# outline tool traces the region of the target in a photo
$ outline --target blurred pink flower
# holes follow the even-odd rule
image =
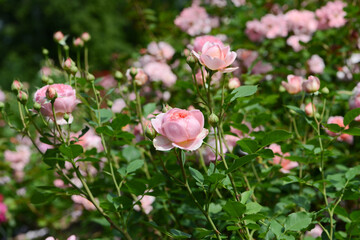
[[[353,90],[351,98],[350,96],[349,103],[350,109],[360,108],[360,83],[358,83],[356,87]],[[355,118],[355,121],[360,121],[360,114],[359,116]]]
[[[233,4],[237,7],[238,7],[242,6],[246,4],[246,0],[231,0]]]
[[[303,81],[302,86],[303,90],[307,92],[308,93],[312,93],[317,92],[320,88],[320,82],[319,78],[318,78],[314,76],[309,76],[308,79]]]
[[[333,116],[328,118],[327,124],[336,124],[341,127],[347,129],[350,127],[348,126],[345,127],[343,122],[344,118],[341,116]],[[353,142],[353,136],[352,136],[348,134],[342,134],[336,139],[339,141],[343,142],[347,142],[348,144],[352,144]],[[335,133],[327,129],[326,128],[326,133],[331,136],[337,136],[340,134],[336,133]]]
[[[176,108],[174,108],[165,113],[161,113],[151,120],[151,122],[154,128],[159,134],[153,141],[154,146],[157,150],[162,151],[166,151],[170,150],[175,147],[186,150],[193,151],[202,146],[203,140],[208,134],[208,130],[204,128],[204,117],[201,111],[197,110],[193,110],[189,111]]]
[[[303,78],[300,76],[288,75],[287,78],[287,82],[283,81],[282,82],[282,86],[286,89],[289,94],[295,94],[299,93],[302,89]]]
[[[54,103],[54,107],[56,116],[57,124],[61,125],[69,123],[72,123],[73,119],[72,113],[76,106],[80,101],[76,97],[76,92],[71,86],[63,84],[54,84],[52,85],[48,85],[43,87],[36,91],[34,98],[34,102],[37,102],[41,104],[41,111],[40,109],[41,114],[49,119],[54,120],[54,116],[52,110],[52,105],[46,96],[47,88],[51,87],[57,91],[57,97]],[[70,117],[68,123],[63,117],[66,112]]]
[[[122,98],[117,98],[119,99],[114,100],[111,110],[115,113],[121,113],[122,110],[126,107],[126,103],[125,102]]]
[[[60,179],[55,179],[53,183],[55,187],[62,188],[66,187],[65,186],[64,181]]]
[[[174,85],[177,79],[176,75],[171,70],[170,66],[165,63],[159,62],[151,62],[147,64],[143,67],[143,68],[146,74],[148,74],[152,82],[153,81],[162,81],[163,83],[166,87],[170,87]]]
[[[195,4],[194,4],[190,7],[186,8],[181,12],[179,16],[177,16],[174,23],[177,26],[183,31],[187,32],[188,34],[192,36],[209,33],[210,32],[212,28],[217,27],[219,24],[218,18],[210,18],[205,10],[206,9]]]
[[[82,32],[81,38],[84,42],[88,42],[91,38],[90,34],[88,32],[84,32],[83,34]]]
[[[312,237],[314,238],[321,237],[323,230],[317,223],[314,228],[310,231],[307,231],[305,234],[306,237]]]
[[[258,20],[253,20],[246,22],[246,28],[245,32],[248,37],[251,41],[258,42],[263,40],[265,36],[266,32],[265,26]]]
[[[107,90],[111,88],[115,88],[117,86],[117,82],[113,76],[109,74],[103,77],[99,83],[99,85],[103,87],[106,91]]]
[[[214,162],[216,157],[215,154],[214,150],[216,146],[214,137],[212,137],[208,140],[207,144],[210,145],[205,147],[204,156],[205,163],[208,164],[211,162]],[[241,139],[240,138],[236,136],[230,135],[225,135],[225,140],[228,146],[230,151],[232,151],[235,146],[237,141]],[[222,146],[223,152],[224,154],[229,151],[228,150],[225,143],[223,142],[222,141]],[[218,141],[217,145],[218,143],[218,153],[220,153],[220,145]],[[221,160],[221,156],[219,155],[218,154],[217,160]],[[211,146],[212,148],[208,147]]]
[[[274,164],[279,164],[283,167],[279,170],[284,173],[289,173],[291,169],[292,169],[298,166],[299,165],[297,162],[286,159],[283,157],[289,157],[290,155],[290,153],[282,153],[280,145],[274,143],[267,147],[267,148],[272,150],[274,154],[278,154],[281,156],[275,155],[272,162]]]
[[[156,42],[152,42],[148,45],[147,50],[151,55],[155,56],[157,60],[170,60],[173,56],[175,52],[174,48],[169,44],[165,42],[162,41],[157,43]]]
[[[40,71],[42,75],[46,76],[50,76],[52,73],[52,69],[48,67],[44,66],[45,67],[42,67]]]
[[[345,19],[346,13],[343,9],[347,4],[343,2],[338,0],[339,1],[329,2],[324,6],[316,11],[316,15],[319,21],[319,24],[318,29],[338,28],[344,26],[347,20]]]
[[[287,42],[288,45],[292,47],[295,52],[297,52],[303,49],[303,46],[299,43],[301,42],[306,43],[310,41],[311,40],[311,36],[307,35],[293,35],[289,37],[286,42]]]
[[[229,80],[228,87],[229,89],[233,89],[237,88],[241,86],[241,83],[239,79],[235,77],[234,77],[230,79]]]
[[[5,102],[6,97],[4,92],[0,89],[0,102]]]
[[[55,41],[60,42],[62,39],[63,41],[64,35],[61,31],[58,31],[54,33],[53,37]]]
[[[104,150],[101,140],[101,137],[95,133],[94,129],[90,128],[84,135],[80,137],[78,142],[75,143],[78,144],[82,146],[85,150],[89,150],[93,148],[96,148],[98,152],[100,152]],[[78,136],[82,133],[80,132],[79,131],[76,135]]]
[[[316,111],[315,105],[310,103],[308,103],[305,107],[305,112],[307,116],[312,117],[314,113],[314,109]]]
[[[134,210],[139,211],[141,211],[141,209],[142,208],[146,214],[149,214],[153,209],[152,203],[155,201],[155,197],[150,195],[144,195],[143,197],[141,196],[137,196],[138,200],[140,199],[141,208],[140,207],[139,205],[134,205]],[[150,192],[152,192],[151,190]]]
[[[75,204],[76,203],[82,205],[85,209],[89,211],[93,211],[97,209],[96,208],[93,203],[92,203],[87,199],[79,195],[72,195],[71,198]]]
[[[75,39],[74,38],[73,45],[76,47],[83,47],[84,45],[84,41],[79,37]]]
[[[246,69],[246,70],[250,68],[252,65],[254,61],[256,61],[259,56],[258,52],[245,49],[241,49],[237,50],[237,55],[240,60],[242,64]],[[263,74],[273,70],[273,68],[271,64],[262,62],[263,61],[258,61],[253,67],[251,72],[254,74]]]
[[[214,36],[208,35],[204,35],[195,38],[194,43],[193,50],[196,52],[201,52],[203,47],[206,42],[210,42],[216,44],[217,44],[222,47],[224,47],[224,46],[221,40],[218,38]]]
[[[313,12],[306,10],[299,11],[299,10],[294,9],[289,11],[285,14],[285,17],[287,24],[289,30],[294,32],[295,35],[310,35],[316,31],[318,26],[318,21],[316,20],[314,12]]]
[[[265,36],[270,39],[273,39],[277,37],[285,37],[288,35],[288,31],[286,19],[284,15],[279,15],[267,14],[261,18],[261,23],[264,27]]]
[[[216,43],[206,42],[203,46],[201,53],[196,53],[198,52],[193,51],[193,53],[199,60],[201,64],[212,70],[215,70],[223,72],[231,72],[237,69],[237,67],[233,68],[229,67],[235,60],[237,56],[236,52],[232,51],[230,51],[230,46],[224,47]]]
[[[323,60],[319,55],[315,54],[316,55],[312,55],[310,59],[307,62],[307,63],[309,67],[310,72],[317,74],[319,74],[323,73],[325,66],[325,64]]]
[[[25,145],[19,145],[17,146],[16,147],[16,151],[7,150],[4,152],[4,156],[5,160],[6,161],[10,162],[10,165],[13,170],[18,171],[22,171],[30,160],[31,152],[30,147]]]

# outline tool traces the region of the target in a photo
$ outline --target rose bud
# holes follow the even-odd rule
[[[73,41],[73,45],[76,47],[83,47],[84,45],[84,44],[83,40],[79,37],[74,40]]]
[[[211,113],[211,115],[209,117],[209,124],[214,127],[215,126],[216,126],[219,121],[219,119],[217,115],[213,113]]]
[[[55,32],[53,36],[55,41],[58,42],[59,42],[64,38],[64,34],[60,31],[56,31],[58,32]]]
[[[310,103],[308,103],[305,107],[305,112],[307,116],[312,117],[314,113],[314,109],[316,111],[315,105],[314,105]]]
[[[188,65],[189,65],[191,69],[194,69],[198,61],[197,60],[193,54],[190,54],[187,58],[186,60]]]
[[[148,81],[148,77],[146,73],[141,69],[137,69],[137,73],[134,80],[137,85],[139,86],[143,86]]]
[[[63,116],[63,119],[67,122],[69,122],[70,117],[66,112]]]
[[[89,73],[87,73],[86,78],[88,81],[93,82],[95,80],[95,76]]]
[[[133,78],[137,75],[138,71],[135,67],[131,67],[129,70],[130,76]]]
[[[54,80],[50,78],[49,79],[47,84],[50,85],[54,83]]]
[[[46,92],[46,96],[48,100],[54,101],[57,97],[57,93],[55,89],[56,88],[50,87],[48,87]]]
[[[22,104],[26,104],[27,100],[28,102],[28,97],[27,93],[26,93],[23,91],[19,91],[17,97],[18,101],[22,103]]]
[[[295,94],[299,93],[302,89],[302,85],[303,79],[301,76],[289,75],[287,77],[288,82],[282,81],[282,85],[286,90],[289,94]]]
[[[110,108],[112,108],[113,104],[114,103],[110,100],[107,100],[107,106]]]
[[[83,34],[82,32],[81,38],[84,42],[88,42],[91,38],[90,34],[88,32],[84,32]]]
[[[114,76],[117,81],[121,81],[123,79],[123,75],[120,71],[116,71]]]
[[[16,80],[14,80],[11,86],[11,90],[17,93],[19,91],[23,89],[23,85],[20,81]]]
[[[2,110],[5,106],[4,102],[0,102],[0,110]]]
[[[172,107],[167,104],[165,105],[163,105],[163,107],[162,112],[165,113],[171,110],[172,109],[174,109]]]
[[[33,108],[35,109],[33,110],[40,111],[41,107],[41,106],[42,105],[37,102],[35,102]]]
[[[68,71],[72,68],[71,67],[75,65],[75,64],[71,58],[67,58],[64,62],[63,64],[63,68],[67,71]]]
[[[153,140],[156,136],[156,132],[151,123],[150,121],[147,125],[146,123],[145,131],[145,135],[151,140]]]
[[[234,77],[234,78],[229,79],[228,87],[229,89],[233,89],[237,88],[241,86],[240,80],[238,78]]]
[[[47,85],[49,81],[49,77],[45,75],[42,75],[41,79],[43,84]]]
[[[153,127],[159,135],[153,139],[153,144],[156,149],[160,151],[166,151],[170,150],[175,147],[186,150],[191,151],[196,150],[202,146],[203,140],[208,134],[208,130],[204,128],[204,117],[201,111],[197,110],[193,110],[189,111],[176,108],[174,108],[165,113],[161,113],[151,120],[152,125]]]
[[[302,85],[304,90],[308,93],[313,93],[318,91],[320,87],[320,82],[319,78],[318,78],[314,76],[310,76],[309,75],[308,80],[305,80]]]
[[[42,50],[42,54],[45,56],[46,56],[50,53],[49,52],[47,49],[43,48]]]

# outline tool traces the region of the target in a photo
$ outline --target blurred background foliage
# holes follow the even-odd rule
[[[38,73],[43,59],[42,48],[50,50],[50,57],[56,60],[56,45],[53,40],[53,33],[59,30],[70,37],[67,41],[71,48],[73,39],[86,31],[90,33],[93,39],[89,42],[91,71],[109,70],[114,61],[121,62],[135,55],[141,47],[145,47],[150,40],[160,38],[164,39],[167,34],[174,29],[173,20],[183,7],[191,5],[191,1],[179,0],[171,0],[167,1],[159,0],[94,0],[90,1],[82,0],[73,0],[69,1],[57,0],[0,0],[0,74],[1,78],[0,85],[2,89],[9,90],[14,77],[30,83],[39,80]]]

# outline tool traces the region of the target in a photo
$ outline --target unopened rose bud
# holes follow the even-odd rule
[[[107,105],[110,109],[113,105],[113,102],[111,100],[107,100]]]
[[[86,42],[90,41],[91,37],[89,33],[88,32],[84,32],[83,34],[82,32],[81,39],[85,42]]]
[[[311,104],[313,103],[308,103],[305,107],[305,112],[307,116],[312,117],[314,113],[314,109],[316,111],[315,105]]]
[[[187,58],[186,60],[188,65],[189,65],[191,69],[194,69],[197,63],[197,60],[191,53]]]
[[[123,79],[123,75],[120,71],[116,71],[114,76],[117,81],[121,81]]]
[[[58,42],[59,42],[64,38],[64,34],[60,31],[56,31],[58,32],[55,32],[53,36],[55,41]]]
[[[163,105],[163,107],[162,111],[165,113],[172,109],[172,107],[171,107],[167,104],[165,105]]]
[[[237,88],[241,86],[240,80],[238,78],[234,77],[234,78],[229,79],[228,87],[229,89],[233,89]]]
[[[329,89],[327,87],[323,87],[325,88],[322,88],[321,92],[324,94],[329,94]]]
[[[45,75],[42,75],[41,79],[43,84],[47,85],[49,81],[49,77]]]
[[[54,82],[54,80],[50,78],[49,79],[47,84],[50,85],[52,85]]]
[[[42,50],[42,54],[45,56],[46,56],[50,53],[49,52],[47,49],[43,48]]]
[[[18,92],[23,89],[23,85],[20,81],[16,80],[14,80],[11,86],[11,90],[17,93]]]
[[[213,113],[209,116],[209,124],[214,127],[215,126],[216,126],[219,121],[219,119],[217,115]]]
[[[68,122],[70,117],[69,116],[66,112],[63,116],[63,117],[66,122]]]
[[[313,93],[318,91],[320,87],[320,81],[317,77],[313,76],[309,76],[308,79],[309,80],[305,80],[302,85],[304,90],[308,93]]]
[[[54,101],[57,97],[57,93],[56,89],[50,86],[50,87],[47,88],[46,95],[47,99],[52,100],[50,101]]]
[[[78,69],[75,65],[70,68],[70,73],[74,75],[78,72]]]
[[[130,74],[132,78],[133,79],[134,79],[138,72],[137,68],[133,67],[131,67],[130,70]]]
[[[34,109],[35,110],[39,112],[41,108],[41,104],[37,102],[35,102],[33,107]]]
[[[64,45],[63,47],[64,51],[69,51],[69,46],[68,45]]]
[[[75,64],[72,60],[71,58],[67,58],[64,62],[63,64],[63,68],[66,70],[70,70],[73,65],[75,65]]]
[[[89,73],[87,73],[86,78],[88,81],[93,82],[95,80],[95,76]]]
[[[27,93],[26,93],[23,91],[19,91],[17,97],[18,101],[22,103],[22,104],[26,104],[27,100],[28,102],[28,97]]]
[[[79,37],[73,40],[73,45],[76,47],[83,47],[84,45],[84,41]]]
[[[0,110],[2,110],[5,106],[4,102],[0,102]]]
[[[146,126],[145,129],[145,135],[151,140],[153,140],[156,136],[156,132],[151,123],[150,121]]]
[[[141,69],[136,70],[138,71],[134,79],[134,80],[138,87],[139,86],[143,86],[148,81],[148,77],[146,73]]]

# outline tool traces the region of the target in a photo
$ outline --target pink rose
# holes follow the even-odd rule
[[[336,1],[332,2],[329,2],[324,6],[316,11],[316,16],[317,16],[319,20],[319,24],[318,29],[338,28],[344,26],[346,22],[345,15],[346,17],[346,13],[343,9],[347,4],[341,1]]]
[[[208,134],[208,130],[204,128],[204,117],[201,111],[197,110],[193,110],[189,111],[176,108],[174,108],[165,113],[161,113],[151,120],[151,122],[154,128],[160,135],[156,137],[153,141],[154,146],[157,150],[162,151],[166,151],[170,150],[175,147],[186,150],[193,151],[201,147],[203,140]]]
[[[273,39],[277,37],[286,37],[288,34],[288,29],[286,19],[283,15],[279,15],[267,14],[261,18],[261,23],[264,27],[265,36],[270,39]]]
[[[155,197],[154,196],[146,195],[142,196],[144,197],[139,196],[136,198],[140,199],[141,208],[140,207],[139,205],[135,205],[133,208],[135,209],[133,210],[140,211],[142,207],[142,209],[143,209],[146,214],[149,214],[153,209],[152,203],[155,201]]]
[[[323,59],[319,56],[315,54],[316,55],[312,55],[310,59],[307,61],[308,67],[309,65],[310,72],[317,74],[319,74],[323,73],[325,66]]]
[[[173,56],[175,52],[174,48],[169,44],[165,42],[162,41],[158,43],[154,42],[152,42],[148,45],[147,50],[150,54],[154,56],[159,60],[170,60]]]
[[[107,90],[111,88],[115,88],[117,85],[118,84],[114,77],[112,75],[108,74],[109,75],[104,76],[99,83],[99,85],[103,87],[106,91]]]
[[[197,52],[193,51],[193,53],[199,60],[201,64],[212,70],[215,70],[223,72],[231,72],[237,69],[237,67],[233,68],[227,67],[230,65],[234,62],[237,56],[236,52],[232,51],[230,51],[230,46],[224,47],[216,43],[206,42],[203,47],[201,52],[199,55]]]
[[[76,144],[77,144],[81,145],[84,149],[88,150],[94,148],[96,148],[98,152],[100,152],[104,150],[101,139],[101,137],[96,134],[94,130],[92,128],[82,136]],[[75,135],[79,135],[78,136],[81,134],[80,132]]]
[[[272,150],[274,154],[279,154],[280,156],[275,155],[272,162],[274,164],[279,164],[283,167],[279,170],[284,173],[289,173],[291,169],[292,169],[298,166],[299,165],[298,163],[284,158],[284,157],[288,157],[291,155],[288,153],[282,153],[280,145],[273,143],[267,148]]]
[[[221,40],[218,38],[214,36],[208,35],[203,35],[205,36],[200,36],[195,38],[194,43],[193,50],[196,52],[201,52],[203,47],[206,42],[210,42],[216,44],[217,44],[222,47],[224,47],[224,46]]]
[[[299,93],[302,89],[302,85],[303,79],[301,76],[288,75],[287,78],[288,82],[282,81],[282,84],[285,89],[286,89],[289,94],[295,94]]]
[[[46,97],[46,92],[49,87],[51,87],[56,90],[57,94],[57,98],[55,100],[54,104],[54,108],[56,116],[57,124],[61,125],[69,123],[72,123],[73,119],[72,113],[76,106],[80,101],[76,97],[76,92],[71,86],[63,84],[54,84],[45,86],[38,90],[36,92],[34,96],[34,102],[41,104],[41,109],[40,111],[42,115],[52,120],[53,121],[54,119],[51,102],[48,101]],[[63,117],[66,112],[70,116],[69,121],[68,119],[68,123]]]
[[[76,47],[83,47],[84,45],[84,41],[79,37],[77,38],[73,41],[73,45]]]
[[[294,36],[290,36],[287,40],[287,44],[292,47],[295,52],[297,52],[303,49],[303,47],[300,43],[300,41],[304,43],[306,43],[310,41],[311,40],[311,36],[307,35],[292,35]]]
[[[263,40],[265,36],[266,30],[264,25],[258,20],[254,20],[246,22],[246,28],[245,32],[248,37],[251,41],[258,42]]]
[[[318,26],[318,23],[313,12],[306,10],[298,11],[300,10],[293,9],[286,13],[285,16],[289,30],[293,31],[295,35],[300,35],[304,34],[306,35],[310,35],[316,31]]]
[[[336,124],[341,127],[347,129],[350,127],[348,126],[345,127],[343,121],[345,119],[341,116],[333,116],[328,118],[327,124]],[[341,134],[337,139],[337,140],[342,142],[343,141],[349,143],[347,144],[352,144],[353,142],[353,136],[352,136],[348,134]],[[326,133],[331,136],[337,136],[340,134],[336,133],[335,133],[327,129],[326,128]]]
[[[314,114],[314,110],[316,111],[315,105],[310,103],[308,103],[305,107],[305,112],[307,116],[312,117]]]
[[[88,42],[91,38],[90,34],[88,32],[84,32],[83,34],[82,32],[81,38],[84,42]]]
[[[320,82],[319,78],[318,78],[314,76],[309,76],[308,79],[303,81],[302,86],[304,90],[308,93],[313,93],[318,91],[320,87]]]
[[[121,112],[126,106],[126,105],[125,101],[121,98],[114,100],[111,110],[115,113],[121,113]]]
[[[0,224],[5,222],[7,221],[6,217],[6,214],[8,210],[7,205],[6,205],[1,201],[3,201],[3,197],[4,196],[0,195]]]
[[[233,89],[237,88],[241,86],[241,83],[239,79],[235,77],[230,79],[229,78],[229,82],[228,85],[229,89]]]
[[[96,210],[96,208],[92,202],[91,202],[87,199],[79,195],[72,195],[71,198],[73,201],[73,202],[81,205],[87,210],[92,211]]]
[[[146,74],[148,74],[152,82],[153,81],[162,81],[165,86],[169,87],[173,86],[176,82],[177,78],[175,74],[172,71],[169,65],[165,63],[159,62],[151,62],[147,64],[143,67],[143,68]]]
[[[60,31],[56,31],[58,32],[55,32],[53,36],[55,41],[59,42],[64,38],[64,34]]]
[[[311,231],[307,231],[305,234],[305,236],[309,237],[318,238],[316,237],[321,237],[323,230],[317,223],[314,228]]]
[[[6,98],[5,94],[0,88],[0,102],[4,102]]]
[[[29,146],[23,145],[18,145],[15,152],[10,150],[6,150],[4,153],[4,160],[10,162],[11,168],[16,171],[23,171],[25,167],[29,162],[30,161],[31,151]]]

